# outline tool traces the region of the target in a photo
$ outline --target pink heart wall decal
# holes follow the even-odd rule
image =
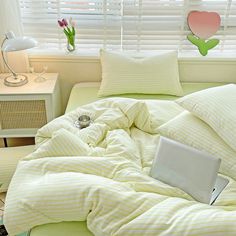
[[[194,35],[195,35],[202,39],[207,39],[215,34],[218,30],[220,26],[221,20],[219,14],[215,12],[197,11],[191,11],[188,15],[187,21],[190,29]]]

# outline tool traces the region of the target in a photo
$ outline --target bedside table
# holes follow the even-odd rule
[[[17,87],[9,87],[4,84],[4,79],[7,74],[0,74],[0,138],[4,138],[4,142],[6,146],[6,138],[13,137],[34,137],[38,129],[47,123],[61,114],[61,103],[59,83],[58,78],[58,74],[54,73],[47,73],[42,76],[46,79],[42,82],[36,82],[35,80],[38,74],[27,74],[29,82],[23,86]]]

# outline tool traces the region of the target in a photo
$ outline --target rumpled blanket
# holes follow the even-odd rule
[[[181,190],[170,186],[150,177],[149,172],[159,140],[158,127],[182,112],[184,110],[172,101],[139,101],[134,99],[118,98],[109,98],[83,106],[70,113],[56,119],[46,125],[39,130],[36,137],[36,150],[31,154],[20,161],[12,181],[7,195],[4,222],[11,236],[26,231],[35,226],[48,223],[67,221],[87,221],[88,228],[97,236],[121,236],[194,235],[215,235],[236,235],[236,182],[227,176],[230,182],[218,198],[213,206],[197,202],[190,196]],[[79,130],[74,124],[80,114],[88,114],[93,117],[93,122],[89,127]]]

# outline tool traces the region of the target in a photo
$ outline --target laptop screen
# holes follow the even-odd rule
[[[177,187],[181,189],[190,195],[198,201],[209,204],[211,200],[213,190],[215,185],[218,172],[220,165],[221,160],[220,159],[209,154],[175,141],[161,136],[156,155],[153,162],[150,174],[152,177],[172,186]]]

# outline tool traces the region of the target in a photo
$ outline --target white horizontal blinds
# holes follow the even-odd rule
[[[236,50],[236,0],[82,0],[19,0],[20,3],[25,34],[35,37],[43,48],[65,48],[66,39],[62,31],[57,24],[57,20],[59,19],[72,17],[77,23],[78,27],[77,42],[77,49],[94,49],[105,48],[144,51],[165,50],[178,49],[181,51],[198,50],[185,37],[190,33],[186,19],[188,14],[191,10],[210,11],[215,11],[219,13],[222,20],[220,29],[214,37],[220,39],[220,45],[212,50],[219,51],[225,51]]]
[[[235,52],[236,48],[236,0],[232,0],[229,8],[228,19],[226,23],[227,23],[225,28],[224,37],[224,45],[223,49],[229,51],[234,50]]]
[[[69,4],[69,1],[64,1],[67,8],[67,17],[72,16],[76,20],[78,27],[78,48],[95,49],[103,48],[105,44],[107,48],[120,48],[120,38],[121,32],[120,21],[120,8],[121,6],[120,1],[110,0],[97,0],[77,1],[73,0],[73,4]],[[62,16],[66,17],[65,10],[62,9]]]
[[[37,0],[20,0],[21,12],[24,29],[24,33],[31,36],[36,38],[39,42],[41,46],[48,47],[48,46],[53,47],[58,47],[60,40],[60,32],[57,26],[57,20],[60,15],[58,10],[60,5],[59,2],[61,1],[53,0],[55,1]]]
[[[123,6],[121,14],[122,16],[122,49],[126,50],[132,48],[133,50],[137,50],[138,45],[139,41],[139,37],[138,33],[139,33],[138,27],[139,19],[139,1],[137,0],[124,0],[123,2]]]
[[[71,16],[77,23],[77,48],[96,49],[103,47],[105,43],[110,48],[120,48],[121,29],[120,24],[120,10],[121,6],[120,1],[110,0],[86,0],[82,1],[74,0],[20,0],[22,16],[25,34],[34,37],[38,40],[42,47],[60,47],[65,46],[66,39],[61,29],[58,27],[57,20],[64,18],[69,19]]]
[[[161,50],[178,49],[179,43],[181,39],[181,28],[183,19],[182,17],[184,6],[184,0],[126,0],[124,3],[124,11],[123,15],[124,27],[123,34],[123,48],[129,50],[135,49],[136,50]]]

